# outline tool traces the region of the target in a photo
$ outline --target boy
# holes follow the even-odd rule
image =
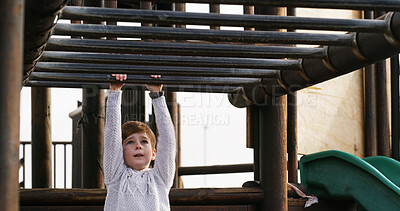
[[[106,119],[104,142],[105,142],[104,155],[105,182],[107,189],[107,194],[104,209],[112,211],[120,210],[139,211],[159,211],[170,210],[168,194],[172,186],[175,173],[175,157],[176,145],[174,129],[170,115],[167,108],[165,97],[161,95],[162,85],[146,85],[150,93],[155,113],[158,132],[157,157],[153,168],[149,169],[150,162],[156,158],[155,137],[149,127],[143,123],[131,121],[123,124],[121,132],[121,89],[123,85],[122,81],[126,80],[126,75],[122,74],[112,74],[121,83],[111,83],[108,95]],[[158,78],[161,76],[150,76],[154,78]]]

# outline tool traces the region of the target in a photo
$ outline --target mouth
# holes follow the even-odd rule
[[[145,155],[138,153],[140,154],[135,154],[134,157],[143,157]]]

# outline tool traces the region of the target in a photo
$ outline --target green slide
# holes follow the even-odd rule
[[[391,211],[400,210],[400,162],[390,158],[379,156],[361,159],[353,155],[341,151],[331,150],[303,156],[300,161],[301,181],[307,188],[308,193],[321,198],[338,199],[352,199],[358,203],[357,210],[386,211]]]

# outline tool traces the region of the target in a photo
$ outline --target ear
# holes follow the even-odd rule
[[[152,153],[152,155],[151,160],[155,160],[156,158],[156,149],[154,149]]]

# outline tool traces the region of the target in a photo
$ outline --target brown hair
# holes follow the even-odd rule
[[[150,128],[149,126],[142,122],[136,121],[128,121],[124,123],[121,128],[122,130],[122,144],[126,138],[135,133],[142,132],[146,133],[150,139],[152,149],[155,149],[156,142],[156,138],[153,132]]]

